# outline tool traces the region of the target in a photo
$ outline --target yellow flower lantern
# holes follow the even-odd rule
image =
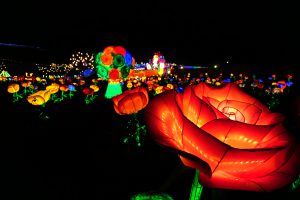
[[[99,87],[96,85],[92,85],[94,84],[90,85],[90,89],[91,88],[95,91],[93,92],[98,92],[99,91]]]
[[[170,89],[173,89],[175,87],[173,85],[169,83],[168,85],[167,83],[167,87]]]
[[[33,105],[41,105],[45,103],[49,100],[51,95],[51,91],[49,90],[41,90],[27,97],[27,101]]]
[[[13,84],[8,85],[7,91],[10,93],[14,93],[18,92],[20,88],[19,84],[15,83],[11,83]]]
[[[27,101],[33,105],[41,105],[45,103],[45,99],[42,97],[38,95],[33,95],[35,96],[29,96],[27,99]]]
[[[221,84],[218,80],[215,84],[216,86],[220,86]]]
[[[36,81],[39,82],[41,82],[41,78],[40,77],[36,77]]]
[[[50,91],[51,94],[57,93],[58,92],[60,87],[59,84],[55,83],[51,83],[53,84],[47,86],[46,89],[46,90]]]
[[[159,94],[163,92],[163,86],[160,86],[156,87],[155,91],[157,95],[158,94]]]
[[[127,84],[127,88],[130,89],[131,89],[133,85],[132,82],[129,81]]]

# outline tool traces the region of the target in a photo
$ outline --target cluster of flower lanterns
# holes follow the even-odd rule
[[[266,93],[282,93],[293,84],[291,75],[287,75],[287,80],[278,80],[275,74],[268,78],[271,87],[267,87],[263,80],[253,76],[251,82],[248,76],[240,74],[236,77],[231,73],[229,78],[225,78],[222,73],[212,79],[207,73],[201,74],[199,78],[193,79],[188,75],[184,78],[169,76],[150,77],[137,79],[127,79],[130,70],[135,65],[135,60],[127,50],[120,46],[107,46],[103,51],[98,53],[95,58],[95,66],[98,78],[92,80],[91,84],[87,83],[83,76],[78,76],[75,80],[67,77],[59,78],[52,76],[47,80],[38,77],[28,80],[13,79],[7,86],[7,92],[13,94],[13,101],[16,102],[25,97],[27,102],[35,106],[44,106],[48,101],[60,102],[66,99],[72,99],[74,92],[80,89],[85,96],[85,104],[93,103],[97,96],[95,93],[99,92],[99,81],[108,81],[105,97],[112,100],[115,112],[120,115],[133,116],[131,121],[135,126],[135,133],[129,136],[135,138],[139,147],[141,143],[141,138],[147,127],[151,136],[155,142],[176,151],[184,165],[191,167],[199,171],[196,178],[205,187],[253,191],[272,191],[283,187],[295,181],[299,174],[300,162],[300,147],[292,134],[284,127],[283,122],[285,118],[281,113],[272,113],[268,107],[250,95],[244,92],[243,89],[249,81],[252,88],[265,89]],[[146,124],[139,124],[139,114],[143,114]],[[75,64],[79,62],[75,57],[84,58],[83,53],[78,56],[73,56]],[[126,84],[127,90],[122,91],[121,83]],[[148,95],[154,90],[153,96]]]

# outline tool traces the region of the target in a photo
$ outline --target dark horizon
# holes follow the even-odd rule
[[[123,45],[121,45],[129,51],[135,58],[137,62],[148,62],[152,57],[155,52],[159,51],[165,58],[167,62],[182,65],[207,66],[211,67],[216,64],[220,66],[223,71],[230,71],[238,73],[245,71],[246,72],[261,73],[288,74],[299,75],[298,67],[300,63],[296,58],[296,55],[290,54],[287,55],[287,52],[274,52],[274,54],[265,54],[254,49],[243,49],[240,51],[232,51],[231,56],[226,56],[223,51],[219,49],[215,52],[210,54],[210,52],[199,50],[199,55],[190,54],[190,55],[181,54],[180,56],[174,56],[174,52],[171,52],[165,49],[157,49],[153,48],[142,51],[138,48],[127,48]],[[46,48],[42,46],[38,46],[41,48],[30,48],[22,47],[2,46],[0,49],[1,54],[0,59],[11,59],[24,64],[24,67],[30,70],[30,65],[34,63],[45,64],[55,63],[59,64],[68,63],[72,54],[80,51],[95,54],[103,50],[106,46],[98,49],[95,47],[70,47],[66,46],[65,48]],[[120,44],[110,44],[116,46]],[[192,57],[196,56],[196,59]]]
[[[29,2],[20,3],[18,7],[12,5],[2,5],[3,10],[0,14],[2,27],[0,35],[0,43],[24,45],[39,47],[38,58],[28,57],[37,60],[61,63],[67,61],[72,54],[78,51],[86,51],[94,53],[100,52],[107,46],[111,45],[116,46],[120,45],[130,52],[137,62],[146,62],[152,58],[154,52],[160,51],[164,55],[167,62],[188,65],[226,65],[228,60],[233,68],[242,69],[246,68],[259,71],[263,70],[277,73],[288,71],[297,73],[300,62],[298,58],[300,41],[297,25],[300,18],[296,10],[296,6],[274,3],[267,5],[251,3],[230,5],[229,3],[212,4],[200,2],[196,4],[187,1],[183,4],[176,2],[169,3],[165,2],[146,2],[142,6],[128,1],[116,2],[106,2],[98,5],[88,1],[81,4],[46,4]],[[8,50],[12,53],[23,53],[24,47],[17,50]],[[0,57],[9,53],[0,48]],[[33,49],[27,51],[35,53]]]

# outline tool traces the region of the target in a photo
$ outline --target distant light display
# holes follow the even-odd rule
[[[84,70],[89,69],[93,70],[94,68],[94,58],[93,54],[85,53],[82,52],[78,52],[74,54],[73,53],[70,59],[73,70],[75,70],[79,74],[83,72]]]
[[[70,64],[60,64],[52,63],[49,65],[36,64],[36,66],[38,69],[38,70],[42,75],[47,77],[52,76],[63,76],[69,72],[74,67]]]

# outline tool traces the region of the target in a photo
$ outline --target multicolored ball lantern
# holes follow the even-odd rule
[[[135,60],[128,51],[121,46],[107,46],[103,51],[98,53],[95,58],[95,60],[97,72],[98,77],[108,81],[108,86],[105,95],[106,98],[110,99],[117,95],[122,94],[122,88],[120,84],[120,79],[126,79],[130,71],[130,69],[132,69],[135,64]]]

